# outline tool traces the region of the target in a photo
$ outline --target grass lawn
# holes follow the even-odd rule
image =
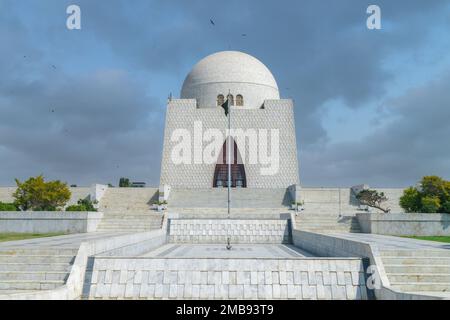
[[[405,238],[409,238],[421,240],[426,240],[440,242],[446,243],[450,243],[450,236],[405,236]]]
[[[41,234],[29,233],[0,233],[0,242],[12,241],[19,240],[30,239],[46,237],[50,237],[55,236],[64,235],[64,233],[45,233]]]

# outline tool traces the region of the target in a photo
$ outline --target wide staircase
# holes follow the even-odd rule
[[[313,232],[326,233],[343,233],[350,232],[355,233],[360,232],[360,227],[356,216],[359,206],[359,202],[349,188],[307,188],[302,190],[304,201],[304,210],[299,212],[296,218],[296,228],[301,230]]]
[[[25,249],[0,249],[0,297],[5,294],[29,292],[54,289],[65,284],[70,272],[73,263],[78,250],[76,249],[35,248]]]
[[[439,296],[450,298],[450,250],[383,250],[381,253],[383,264],[392,288],[404,292],[426,295]]]
[[[340,216],[335,213],[318,213],[320,212],[313,213],[299,212],[295,219],[296,229],[312,232],[325,233],[341,233],[346,232],[357,233],[361,232],[360,228],[359,223],[356,217],[351,215],[347,216]]]
[[[239,216],[263,217],[267,215],[276,215],[289,212],[290,196],[286,188],[272,189],[234,188],[230,192],[231,204],[231,211],[232,215]],[[227,206],[228,192],[227,188],[212,188],[208,189],[173,189],[170,194],[168,204],[168,210],[172,213],[179,213],[186,217],[190,215],[198,217],[209,216],[221,217],[227,215]]]
[[[104,213],[103,218],[98,227],[98,231],[135,232],[142,232],[161,228],[163,215],[152,209],[152,203],[158,200],[158,188],[108,188],[104,196],[99,204],[99,211]]]

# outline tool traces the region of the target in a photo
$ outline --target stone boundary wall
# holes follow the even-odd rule
[[[376,299],[385,300],[426,300],[439,299],[441,298],[427,296],[416,294],[410,294],[397,291],[391,289],[389,281],[385,271],[383,263],[377,246],[366,242],[349,240],[332,235],[328,235],[303,231],[292,229],[292,235],[293,243],[302,249],[320,256],[349,257],[355,257],[368,258],[371,265],[375,266],[377,274],[379,275],[381,282],[381,287],[374,290]]]
[[[0,295],[0,300],[69,300],[78,299],[82,296],[84,282],[88,265],[88,261],[89,257],[99,254],[108,254],[113,251],[122,248],[132,247],[130,246],[137,244],[141,250],[141,253],[151,249],[144,247],[140,244],[152,242],[158,243],[163,242],[166,238],[166,232],[160,230],[147,232],[134,234],[129,234],[113,237],[107,237],[103,239],[81,243],[69,276],[64,286],[51,290],[26,293],[21,293],[5,295]]]
[[[103,213],[99,212],[47,212],[41,211],[29,212],[14,211],[10,212],[0,212],[0,233],[7,233],[79,233],[92,232],[96,231],[98,225],[103,217]]]
[[[291,243],[290,225],[289,227],[290,220],[263,220],[217,219],[171,219],[169,222],[169,242],[178,243],[226,243],[229,236],[232,243]]]
[[[367,295],[361,259],[306,258],[294,259],[229,259],[207,258],[192,259],[174,258],[150,258],[94,257],[92,277],[85,287],[90,289],[83,296],[93,299],[315,299],[367,299]]]
[[[344,215],[352,215],[362,211],[359,207],[359,202],[356,198],[351,189],[346,187],[338,188],[333,188],[323,187],[319,188],[307,187],[299,187],[297,191],[300,195],[300,199],[305,202],[304,207],[305,213],[310,213],[314,214],[324,212],[332,212],[338,214],[339,212]],[[399,200],[403,193],[403,188],[373,188],[370,188],[384,193],[388,199],[384,205],[392,210],[392,212],[405,212],[399,205]],[[371,212],[381,212],[379,209],[370,208]]]
[[[386,214],[368,213],[359,213],[357,216],[361,229],[365,233],[370,233],[387,235],[410,236],[450,236],[450,214],[409,213],[390,213]]]

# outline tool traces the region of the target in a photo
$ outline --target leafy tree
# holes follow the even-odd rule
[[[438,197],[442,203],[449,199],[450,201],[450,182],[446,181],[441,178],[437,176],[425,176],[420,183],[423,195],[427,196]]]
[[[422,208],[421,211],[425,213],[437,213],[440,207],[440,200],[438,197],[426,196],[421,199]]]
[[[447,201],[441,205],[441,211],[444,213],[450,213],[450,200]]]
[[[131,187],[131,184],[129,179],[127,178],[122,177],[121,179],[120,177],[119,183],[119,187]]]
[[[390,209],[383,206],[382,207],[382,203],[387,201],[388,200],[384,193],[373,190],[366,189],[359,192],[356,196],[356,197],[360,202],[361,204],[366,205],[370,207],[376,208],[386,213],[390,212]]]
[[[39,176],[30,178],[26,181],[22,183],[17,179],[16,180],[17,188],[13,195],[15,199],[15,205],[22,210],[47,211],[54,211],[59,209],[64,206],[71,197],[71,193],[66,183],[62,183],[60,180],[45,182],[43,176]]]
[[[400,199],[400,206],[407,212],[441,213],[450,213],[450,181],[447,181],[437,176],[424,176],[417,187],[412,187],[405,189],[401,198]]]

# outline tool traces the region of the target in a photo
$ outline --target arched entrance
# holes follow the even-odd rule
[[[230,138],[232,141],[233,151],[231,154],[232,158],[231,165],[231,187],[235,188],[240,187],[246,188],[247,185],[244,165],[241,160],[241,157],[236,143],[234,139]],[[228,187],[228,167],[227,144],[225,140],[215,168],[213,184],[213,188]]]

